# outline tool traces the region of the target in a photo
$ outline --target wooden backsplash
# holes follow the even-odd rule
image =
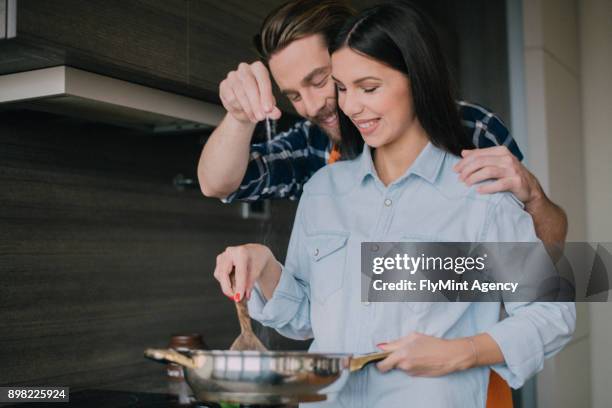
[[[61,384],[78,388],[96,385],[105,377],[138,373],[154,364],[143,360],[142,352],[145,347],[165,346],[173,333],[201,333],[211,348],[227,348],[239,331],[233,304],[222,295],[212,276],[216,255],[227,246],[247,242],[267,242],[283,260],[296,203],[274,202],[272,208],[274,224],[241,219],[239,205],[225,205],[214,199],[204,198],[198,188],[179,192],[171,183],[178,172],[193,178],[201,147],[198,135],[153,136],[103,125],[79,122],[41,113],[4,111],[0,114],[0,384]],[[298,348],[304,345],[280,340],[278,336],[266,332],[264,336],[272,348]]]

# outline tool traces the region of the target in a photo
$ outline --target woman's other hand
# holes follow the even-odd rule
[[[237,302],[241,300],[245,295],[249,299],[255,282],[259,281],[260,286],[267,298],[271,297],[280,277],[281,270],[280,265],[276,260],[270,249],[266,246],[258,244],[246,244],[240,246],[228,247],[222,253],[217,256],[214,276],[219,282],[223,293]],[[235,284],[233,287],[230,276],[233,271],[235,274]]]
[[[476,364],[477,355],[474,342],[468,338],[449,340],[439,338],[415,332],[391,342],[377,345],[380,349],[392,352],[389,356],[377,364],[378,369],[383,373],[395,368],[400,369],[411,375],[432,377],[444,375],[469,368]]]

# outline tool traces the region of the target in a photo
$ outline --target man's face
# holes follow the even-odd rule
[[[287,96],[296,110],[300,115],[318,125],[336,142],[340,140],[340,134],[336,109],[335,85],[331,78],[331,60],[324,39],[321,35],[312,35],[295,41],[271,57],[269,61],[270,70],[282,93]]]

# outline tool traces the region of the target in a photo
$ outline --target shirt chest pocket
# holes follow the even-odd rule
[[[342,288],[344,281],[344,274],[347,252],[347,246],[349,234],[344,232],[328,232],[309,236],[306,240],[306,246],[309,256],[311,267],[310,283],[311,287],[311,295],[313,300],[320,303],[325,303],[329,298]]]

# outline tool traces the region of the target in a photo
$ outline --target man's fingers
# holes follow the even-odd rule
[[[273,93],[272,85],[268,71],[264,64],[260,62],[251,63],[251,70],[258,87],[262,107],[265,114],[271,114],[276,105],[276,102]]]
[[[232,92],[231,87],[228,83],[227,79],[224,79],[219,85],[219,96],[221,100],[223,105],[225,106],[227,110],[229,110],[227,105],[233,96],[233,90]]]
[[[479,170],[486,167],[498,167],[500,164],[500,156],[484,156],[478,157],[474,156],[470,156],[469,158],[464,159],[466,162],[460,171],[460,178],[465,181],[470,175]]]
[[[252,108],[249,99],[246,94],[244,88],[240,85],[232,88],[241,108],[247,116],[249,120],[253,123],[257,123],[258,121]]]
[[[223,105],[228,112],[237,112],[242,113],[243,111],[241,107],[233,90],[229,84],[220,86],[219,96]]]
[[[240,120],[247,120],[253,123],[257,123],[268,117],[275,120],[280,119],[282,114],[276,105],[272,84],[269,72],[263,63],[258,61],[252,64],[241,63],[235,71],[229,72],[226,78],[219,84],[219,96],[225,108],[236,117]]]
[[[470,155],[478,149],[465,149],[461,151],[461,155],[462,157],[466,157]]]
[[[250,104],[253,113],[257,120],[261,121],[265,119],[264,108],[263,110],[260,92],[258,84],[249,65],[245,63],[239,65],[238,73],[242,86]]]
[[[282,115],[282,111],[277,107],[275,106],[272,111],[272,112],[267,115],[271,118],[271,119],[276,120],[280,119]]]
[[[504,156],[499,156],[488,154],[484,154],[481,153],[477,154],[471,154],[465,157],[461,160],[454,166],[454,170],[465,175],[466,173],[470,173],[485,165],[500,165],[505,162]]]
[[[469,159],[474,151],[476,151],[476,149],[472,150],[462,150],[461,155],[463,158],[453,166],[453,170],[456,172],[461,172],[465,166],[469,164],[471,161]]]
[[[462,156],[464,151],[469,156],[477,155],[475,156],[482,155],[492,155],[496,156],[509,155],[513,155],[506,146],[502,145],[497,146],[467,150],[462,151]]]
[[[502,178],[492,183],[488,184],[478,187],[477,191],[482,194],[489,194],[501,192],[508,191],[512,188],[512,180],[509,178]]]
[[[468,158],[473,159],[483,156],[496,156],[513,155],[506,146],[496,146],[492,147],[473,149],[467,150],[469,149],[462,150],[461,155],[464,158],[453,167],[456,172],[460,172],[464,166],[466,166],[470,161],[467,160]]]
[[[466,185],[471,186],[479,182],[486,180],[495,179],[499,179],[503,178],[506,174],[503,168],[495,166],[488,166],[480,169],[469,175],[464,181]]]

